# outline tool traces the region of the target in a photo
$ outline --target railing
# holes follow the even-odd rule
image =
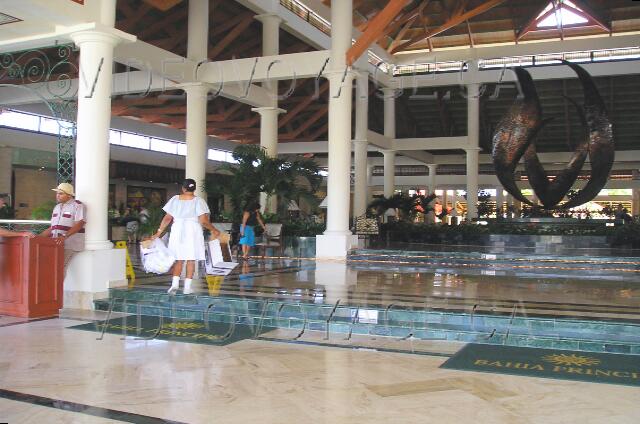
[[[6,229],[13,231],[29,231],[35,233],[39,233],[47,229],[50,225],[50,221],[38,220],[0,220],[0,227]]]
[[[331,23],[312,10],[307,7],[303,4],[296,0],[280,0],[280,4],[285,8],[310,24],[325,34],[331,36]],[[368,62],[377,67],[381,72],[388,73],[389,69],[389,65],[373,52],[369,50],[368,53]]]

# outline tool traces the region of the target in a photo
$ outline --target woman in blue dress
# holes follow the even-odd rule
[[[255,233],[254,228],[258,223],[266,232],[266,227],[262,219],[260,212],[260,205],[255,202],[254,203],[250,203],[244,208],[242,220],[242,224],[240,228],[240,235],[241,237],[239,242],[242,247],[242,255],[241,259],[248,259],[251,247],[255,245]]]

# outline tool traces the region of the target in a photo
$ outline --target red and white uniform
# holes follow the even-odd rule
[[[53,211],[51,222],[51,237],[56,238],[65,235],[71,228],[77,222],[85,220],[85,206],[78,200],[72,199],[65,203],[60,203],[56,205]],[[83,227],[80,232],[72,235],[65,240],[65,250],[80,251],[84,250],[85,235]]]

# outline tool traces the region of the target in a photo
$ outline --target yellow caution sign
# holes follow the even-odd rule
[[[206,280],[208,288],[209,294],[209,295],[214,296],[218,296],[220,292],[221,286],[224,280],[224,276],[220,276],[206,275]]]
[[[116,241],[115,248],[120,249],[124,249],[126,253],[126,275],[127,279],[129,279],[131,283],[135,282],[135,275],[130,257],[127,247],[127,242],[123,241]]]

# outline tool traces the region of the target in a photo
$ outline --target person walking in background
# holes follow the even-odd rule
[[[151,238],[155,239],[162,235],[171,223],[172,224],[168,247],[176,259],[173,269],[172,284],[167,293],[174,294],[179,288],[179,282],[184,262],[186,262],[186,277],[184,283],[184,294],[193,293],[192,287],[192,279],[194,274],[196,261],[205,260],[205,246],[203,232],[203,227],[210,231],[213,237],[218,237],[221,233],[209,221],[210,211],[206,202],[201,198],[195,196],[196,182],[192,179],[185,179],[182,186],[182,194],[172,197],[163,209],[166,213],[157,231]]]
[[[125,224],[128,237],[128,243],[132,244],[137,242],[137,237],[139,229],[139,217],[135,215],[131,209],[127,207],[124,218],[122,220]]]
[[[85,238],[84,231],[86,211],[83,203],[74,199],[75,195],[73,185],[66,183],[61,183],[55,188],[57,204],[52,212],[51,225],[48,229],[41,233],[40,236],[54,238],[59,242],[64,244],[64,268],[66,270],[73,256],[78,252],[84,250]]]
[[[260,205],[256,202],[248,203],[243,212],[242,223],[240,229],[240,235],[241,237],[239,242],[242,247],[242,255],[241,259],[247,260],[251,249],[255,244],[255,233],[254,228],[258,223],[266,232],[266,227],[262,219],[260,212]]]

